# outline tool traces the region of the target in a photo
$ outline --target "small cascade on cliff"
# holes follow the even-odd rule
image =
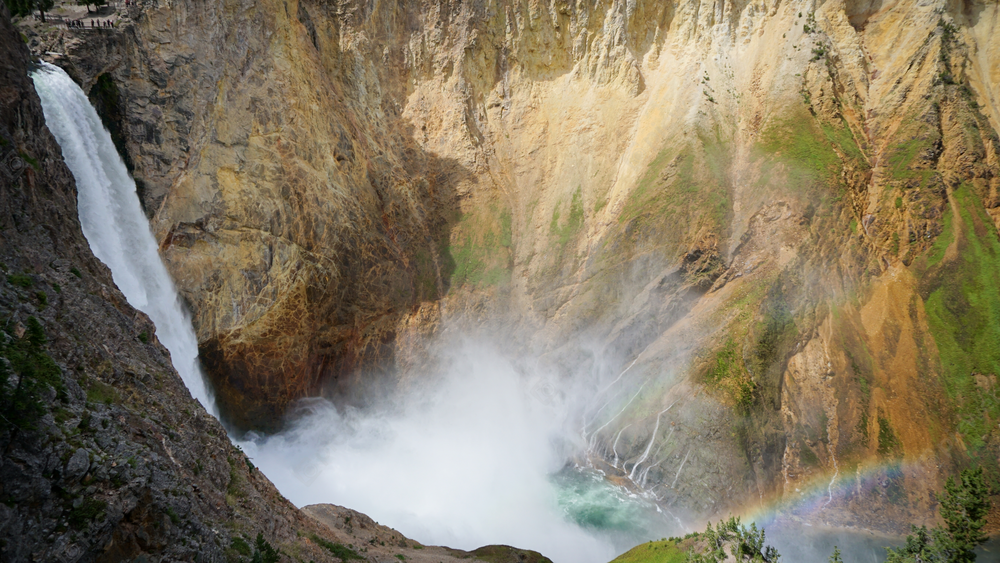
[[[31,74],[41,101],[47,126],[61,146],[63,156],[77,183],[79,215],[83,231],[94,254],[110,268],[115,283],[131,305],[147,314],[157,327],[157,336],[170,352],[173,363],[192,395],[212,413],[217,414],[198,361],[197,341],[189,317],[184,309],[171,279],[157,252],[157,245],[141,208],[135,185],[100,118],[82,89],[60,68],[43,62],[41,67]]]

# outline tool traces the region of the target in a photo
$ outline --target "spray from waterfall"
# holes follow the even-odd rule
[[[170,352],[173,364],[191,393],[208,411],[218,416],[199,364],[197,342],[192,326],[169,275],[157,252],[157,245],[141,208],[135,185],[102,122],[83,91],[61,68],[43,62],[31,75],[40,98],[47,126],[61,146],[64,159],[77,183],[79,215],[83,232],[96,256],[110,268],[115,283],[131,305],[147,314],[156,326],[158,338]]]

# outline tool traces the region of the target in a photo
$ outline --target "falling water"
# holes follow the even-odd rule
[[[61,146],[63,156],[77,183],[79,215],[83,231],[94,254],[110,268],[115,283],[131,305],[147,314],[155,324],[158,338],[170,352],[173,363],[192,395],[215,415],[215,408],[198,361],[197,341],[189,318],[182,305],[170,277],[157,252],[157,245],[139,203],[135,185],[102,122],[81,88],[61,68],[43,62],[31,75],[41,101],[47,126]]]

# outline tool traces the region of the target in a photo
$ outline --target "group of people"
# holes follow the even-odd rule
[[[116,23],[112,20],[106,20],[102,21],[98,20],[90,20],[89,28],[114,28]],[[81,20],[66,20],[67,27],[72,28],[85,29],[89,27]]]

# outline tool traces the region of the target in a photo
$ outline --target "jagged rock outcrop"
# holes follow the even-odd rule
[[[412,364],[411,353],[442,319],[516,327],[518,343],[570,373],[592,368],[588,343],[597,342],[608,364],[634,365],[601,400],[615,406],[588,423],[593,456],[664,503],[699,514],[723,513],[832,480],[845,488],[822,515],[829,522],[888,528],[929,518],[931,495],[947,472],[971,460],[997,467],[1000,407],[992,393],[1000,367],[996,349],[998,260],[1000,80],[996,1],[776,0],[318,2],[232,0],[209,6],[182,1],[137,4],[106,67],[99,70],[65,39],[47,38],[85,85],[107,73],[120,91],[127,149],[168,264],[192,307],[204,356],[225,404],[243,425],[274,421],[290,401],[328,385],[344,391],[362,386],[373,371]]]

